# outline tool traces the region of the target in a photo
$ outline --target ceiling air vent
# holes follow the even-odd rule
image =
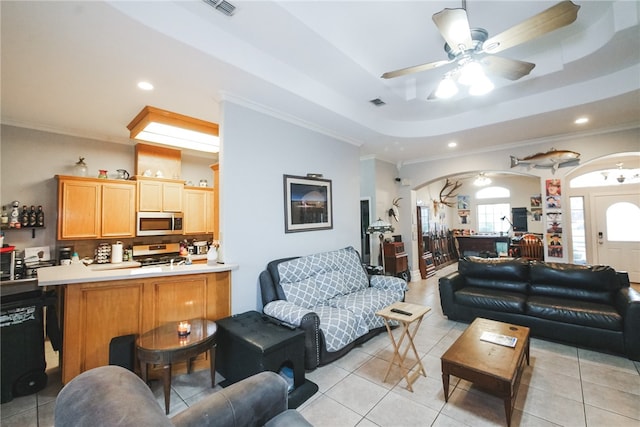
[[[370,102],[374,105],[379,107],[385,105],[386,103],[382,100],[380,98],[376,98],[369,101]]]
[[[222,13],[228,16],[232,16],[236,8],[234,5],[225,0],[204,0],[204,2],[210,5]]]

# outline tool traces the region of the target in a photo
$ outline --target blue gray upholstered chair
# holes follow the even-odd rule
[[[69,382],[58,395],[55,406],[55,427],[104,426],[158,427],[165,426],[204,426],[237,427],[260,426],[276,427],[312,426],[296,411],[287,409],[287,382],[276,373],[267,371],[255,375],[208,396],[170,419],[166,415],[149,388],[142,380],[129,370],[116,366],[103,366],[86,371]]]

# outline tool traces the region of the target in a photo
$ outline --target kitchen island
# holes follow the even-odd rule
[[[111,340],[115,337],[132,334],[138,335],[166,323],[198,318],[217,320],[231,315],[231,271],[239,267],[234,264],[217,264],[212,266],[201,264],[94,270],[82,264],[73,264],[68,266],[45,267],[38,270],[38,285],[56,289],[58,293],[63,341],[61,360],[63,385],[87,369],[109,364],[109,349]],[[209,367],[206,354],[192,364],[196,369]]]

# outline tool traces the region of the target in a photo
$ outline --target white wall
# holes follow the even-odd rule
[[[239,269],[233,273],[232,312],[238,313],[250,310],[261,310],[258,276],[269,261],[284,257],[304,255],[351,246],[359,250],[359,224],[360,176],[359,149],[354,146],[229,101],[223,101],[222,106],[223,117],[221,131],[221,189],[220,193],[222,256],[225,261],[239,264]],[[304,176],[308,173],[319,173],[332,181],[333,205],[333,229],[293,233],[284,233],[283,174]]]

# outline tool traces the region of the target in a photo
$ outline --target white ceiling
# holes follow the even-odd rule
[[[231,1],[237,11],[229,18],[202,1],[115,2],[0,1],[2,64],[2,123],[129,144],[127,125],[146,104],[215,122],[220,120],[219,101],[230,99],[320,131],[360,146],[361,153],[400,164],[472,152],[543,141],[555,136],[640,126],[640,3],[636,1],[574,1],[581,6],[575,23],[500,54],[505,57],[537,63],[530,75],[515,82],[493,78],[497,90],[481,98],[466,97],[445,101],[425,100],[451,65],[409,76],[386,80],[379,78],[383,72],[446,58],[442,38],[430,17],[444,8],[460,8],[461,1]],[[466,1],[471,27],[484,27],[492,36],[557,3],[546,1]],[[156,88],[150,93],[135,88],[138,80],[149,80]],[[592,121],[578,128],[572,120],[586,114]],[[387,104],[378,108],[367,101],[379,97]],[[454,152],[445,145],[454,139],[459,145]]]

